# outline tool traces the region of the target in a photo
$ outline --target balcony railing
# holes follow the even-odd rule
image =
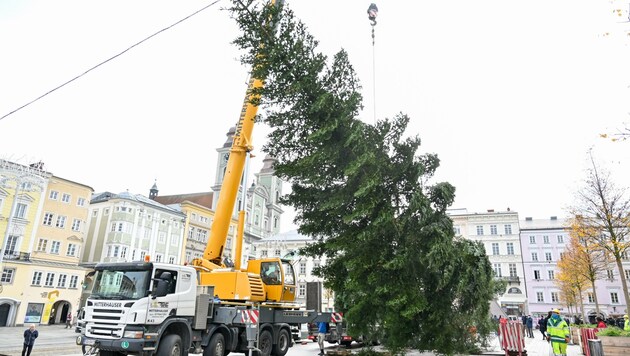
[[[5,251],[3,259],[8,260],[15,260],[30,261],[30,253],[21,252],[15,251]]]
[[[505,281],[509,283],[513,283],[520,284],[520,278],[517,276],[501,276],[503,277],[498,277],[499,280]]]

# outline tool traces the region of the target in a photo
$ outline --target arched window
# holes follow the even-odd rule
[[[513,287],[508,290],[508,294],[522,294],[521,290],[519,288]]]

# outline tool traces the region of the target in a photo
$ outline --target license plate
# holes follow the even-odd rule
[[[95,341],[95,339],[85,339],[84,341],[84,345],[94,345]]]

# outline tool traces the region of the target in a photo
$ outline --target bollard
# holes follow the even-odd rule
[[[604,356],[603,349],[601,342],[601,340],[597,339],[588,339],[588,346],[590,353],[591,356]]]

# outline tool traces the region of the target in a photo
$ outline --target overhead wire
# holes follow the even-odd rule
[[[19,107],[0,117],[1,120],[36,102],[59,89],[78,79],[97,68],[122,55],[137,46],[163,32],[170,29],[175,26],[197,14],[213,6],[222,0],[216,0],[211,3],[196,11],[191,14],[160,30],[136,43],[119,53],[92,67],[82,73],[50,90],[36,98]]]

